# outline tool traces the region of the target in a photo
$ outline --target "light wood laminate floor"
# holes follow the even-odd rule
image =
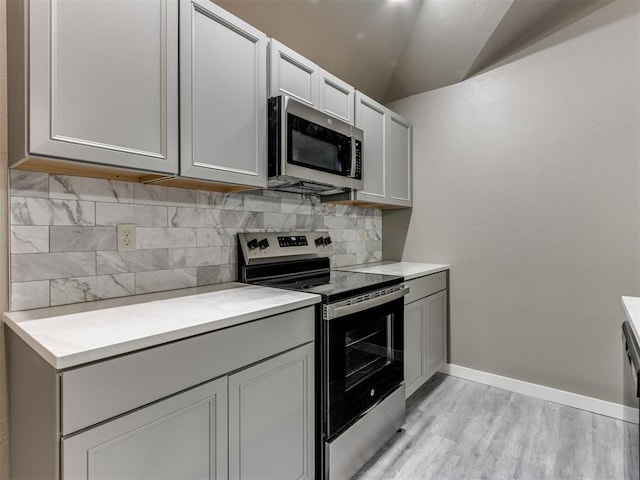
[[[637,426],[618,420],[520,394],[441,374],[437,375],[409,399],[407,407],[407,420],[402,430],[395,434],[375,456],[354,476],[352,480],[411,480],[418,479],[471,480],[479,479],[494,480],[512,479],[533,480],[572,480],[576,479],[615,480],[625,478],[625,465],[638,473],[638,439]],[[625,437],[633,440],[632,451],[625,451]],[[637,479],[638,475],[626,477]]]

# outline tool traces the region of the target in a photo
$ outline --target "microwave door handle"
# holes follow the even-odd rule
[[[356,313],[387,303],[402,297],[409,293],[409,287],[404,286],[403,288],[389,294],[383,296],[377,297],[350,305],[338,307],[334,307],[330,305],[327,306],[327,319],[330,320]]]

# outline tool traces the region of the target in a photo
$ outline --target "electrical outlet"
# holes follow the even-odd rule
[[[131,251],[136,249],[136,233],[135,224],[117,224],[117,247],[118,251]]]

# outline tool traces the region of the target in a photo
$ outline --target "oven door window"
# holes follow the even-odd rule
[[[327,433],[330,438],[338,434],[356,420],[369,408],[396,388],[403,381],[403,300],[399,299],[377,308],[324,322],[328,340],[327,369],[328,392],[326,417]]]
[[[348,176],[351,168],[351,138],[347,136],[321,126],[292,114],[287,113],[287,161],[292,164],[336,174],[343,176]]]
[[[392,325],[393,319],[393,312],[377,320],[372,324],[355,326],[346,332],[344,339],[345,357],[345,388],[348,392],[376,374],[393,362],[395,353],[392,341],[393,329]]]

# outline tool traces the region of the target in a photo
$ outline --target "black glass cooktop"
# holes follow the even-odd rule
[[[302,275],[259,281],[260,285],[307,292],[322,295],[323,303],[329,303],[394,285],[403,282],[403,277],[397,276],[332,270],[328,272]]]

